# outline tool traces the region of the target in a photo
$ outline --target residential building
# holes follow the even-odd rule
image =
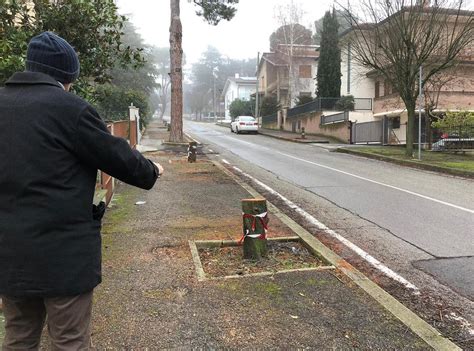
[[[259,93],[262,97],[267,96],[274,96],[282,107],[294,107],[296,98],[304,95],[311,96],[315,96],[316,86],[317,62],[319,55],[319,46],[311,45],[293,45],[279,44],[274,52],[264,53],[259,63],[257,75],[259,82]]]
[[[373,113],[356,122],[381,121],[389,128],[388,143],[397,144],[404,144],[406,140],[406,127],[408,116],[405,106],[398,93],[380,73],[362,66],[354,59],[354,52],[351,41],[351,37],[355,32],[352,28],[341,34],[340,40],[341,54],[341,70],[342,76],[341,95],[352,95],[356,98],[369,97],[374,98]],[[433,112],[441,114],[449,110],[474,110],[474,42],[458,56],[455,66],[434,77],[424,87],[424,104],[433,106]],[[374,24],[366,24],[361,27],[370,37],[370,31],[374,30]],[[424,134],[426,126],[430,121],[425,119],[424,112],[422,108],[422,134]],[[467,19],[472,15],[472,11],[465,11],[460,13],[460,22],[464,15]],[[390,19],[401,14],[397,13],[378,25],[390,25]],[[431,11],[427,2],[424,6],[425,11]],[[452,21],[456,20],[456,11],[453,10]],[[448,23],[448,27],[452,29],[452,24]],[[423,135],[423,141],[429,140]],[[418,129],[418,123],[414,128]]]
[[[255,94],[256,90],[257,77],[240,77],[238,73],[232,78],[228,78],[225,85],[221,95],[221,99],[224,100],[225,110],[225,117],[230,119],[230,113],[229,109],[232,102],[237,99],[244,100],[250,100],[252,94]]]

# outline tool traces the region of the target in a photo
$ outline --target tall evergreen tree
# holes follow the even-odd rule
[[[333,12],[327,11],[325,14],[323,21],[323,29],[321,35],[320,57],[318,62],[317,83],[317,97],[340,97],[341,77],[341,68],[340,64],[341,60],[341,53],[338,44],[338,30],[339,26],[336,12],[334,9]]]

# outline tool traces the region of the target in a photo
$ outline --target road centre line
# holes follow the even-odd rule
[[[454,208],[473,214],[474,214],[474,210],[466,208],[447,202],[440,200],[424,195],[406,189],[400,188],[395,186],[380,182],[351,173],[344,171],[328,166],[323,165],[312,161],[306,160],[301,158],[277,151],[276,153],[296,160],[317,166],[356,178],[379,185],[410,194],[411,195],[415,196],[431,201]]]
[[[361,257],[371,265],[387,276],[398,282],[407,288],[413,290],[415,294],[419,294],[419,289],[400,275],[389,268],[359,247],[339,234],[329,228],[310,214],[294,203],[267,185],[246,173],[239,168],[234,166],[233,169],[240,173],[245,177],[251,180],[273,195],[279,197],[286,205],[305,218],[310,223],[322,231],[341,242]],[[223,163],[229,164],[227,161]]]

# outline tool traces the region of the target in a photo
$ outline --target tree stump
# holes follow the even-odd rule
[[[188,161],[189,163],[193,163],[196,162],[197,156],[196,157],[197,147],[197,142],[193,141],[194,142],[189,142],[188,153]]]
[[[266,199],[242,199],[243,221],[243,237],[244,235],[243,247],[244,259],[260,260],[262,257],[266,257],[268,252],[266,234],[266,229],[268,222]]]

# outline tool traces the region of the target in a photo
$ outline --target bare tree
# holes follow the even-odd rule
[[[423,85],[427,85],[437,74],[454,66],[462,54],[474,41],[474,24],[473,11],[464,10],[466,4],[464,0],[437,0],[433,4],[428,0],[360,0],[360,7],[356,9],[342,5],[343,12],[352,26],[352,31],[346,35],[346,40],[350,41],[353,58],[364,67],[375,71],[398,92],[407,110],[408,118],[406,133],[406,156],[413,157],[413,150],[415,123],[415,112],[419,89],[419,69],[423,66]]]
[[[170,98],[170,90],[171,82],[169,73],[170,71],[170,61],[169,48],[162,47],[160,48],[153,48],[151,55],[152,55],[153,59],[157,72],[157,78],[159,83],[159,87],[157,89],[157,95],[159,99],[160,109],[160,119],[162,119],[167,109]]]
[[[301,30],[301,26],[300,23],[305,13],[300,4],[296,3],[292,0],[288,4],[276,6],[275,9],[275,16],[280,26],[279,31],[281,31],[280,35],[283,42],[283,49],[288,58],[288,92],[287,101],[291,108],[294,104],[292,93],[298,89],[298,80],[295,68],[294,55],[295,45],[297,45],[304,41],[306,36],[306,32]]]

